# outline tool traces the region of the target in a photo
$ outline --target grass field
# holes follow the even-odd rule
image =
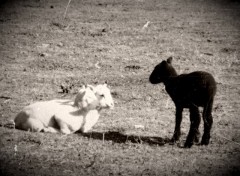
[[[72,0],[66,12],[68,0],[4,0],[0,6],[0,175],[15,175],[19,176],[36,175],[105,175],[240,175],[240,35],[240,1],[214,0],[209,1],[197,0]],[[216,78],[218,88],[213,110],[214,122],[212,130],[212,136],[209,146],[199,146],[195,145],[190,149],[182,149],[178,144],[172,145],[168,144],[168,140],[173,136],[175,107],[166,92],[163,85],[150,85],[148,78],[155,65],[173,55],[173,64],[178,73],[187,73],[198,70],[208,71]],[[7,125],[23,107],[35,101],[48,100],[55,98],[74,98],[79,86],[83,84],[98,84],[107,81],[111,88],[115,102],[115,110],[103,110],[99,120],[90,133],[84,135],[79,133],[70,135],[25,132],[11,128]],[[185,141],[189,128],[189,113],[186,109],[183,117],[181,144]],[[140,124],[145,128],[135,128]],[[142,27],[149,21],[148,27]],[[69,93],[63,93],[63,87]]]

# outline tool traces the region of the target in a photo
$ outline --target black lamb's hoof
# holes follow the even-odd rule
[[[179,140],[177,140],[174,138],[173,138],[169,140],[169,145],[173,145]]]
[[[184,148],[191,148],[193,144],[192,142],[186,142],[184,146]]]
[[[200,133],[197,133],[194,138],[194,143],[197,144],[200,142]]]
[[[170,140],[169,143],[169,145],[174,145],[175,143],[175,141]]]
[[[201,145],[208,145],[209,144],[210,136],[211,135],[203,135],[201,143]]]
[[[201,145],[208,145],[209,144],[209,140],[202,140],[201,143]]]
[[[199,144],[200,142],[199,138],[195,138],[194,140],[194,144]]]

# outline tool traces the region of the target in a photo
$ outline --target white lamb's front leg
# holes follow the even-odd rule
[[[70,134],[71,132],[71,131],[68,126],[67,123],[62,120],[56,116],[54,116],[54,118],[60,129],[60,132],[64,134]]]
[[[82,127],[81,131],[84,133],[88,132],[97,122],[99,118],[99,112],[96,110],[93,110],[89,111],[85,117],[83,126]]]
[[[52,127],[45,127],[44,129],[43,127],[43,132],[55,133],[59,133],[60,131],[59,130]]]
[[[66,123],[62,123],[64,124],[60,125],[60,129],[61,133],[66,134],[71,134],[71,132],[69,128]]]

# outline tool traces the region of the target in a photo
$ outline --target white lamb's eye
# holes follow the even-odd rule
[[[105,95],[103,94],[99,95],[102,97],[105,97]]]

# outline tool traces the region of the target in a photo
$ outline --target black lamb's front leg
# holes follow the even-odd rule
[[[173,136],[171,140],[171,142],[176,143],[174,142],[178,141],[181,135],[181,128],[182,116],[183,108],[178,106],[176,106],[176,114],[175,119],[176,117],[175,122],[175,128]]]

